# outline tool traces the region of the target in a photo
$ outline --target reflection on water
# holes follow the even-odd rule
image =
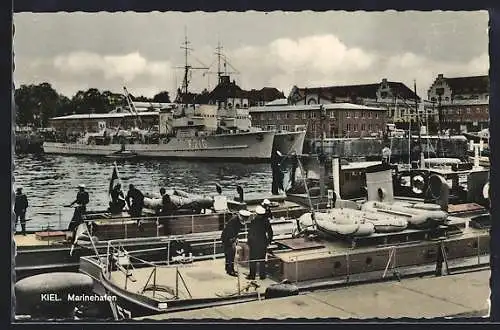
[[[74,210],[63,206],[70,204],[76,197],[77,185],[81,183],[85,184],[90,195],[89,210],[104,210],[108,205],[109,200],[108,189],[114,160],[91,157],[82,157],[51,155],[16,155],[14,159],[14,166],[15,188],[22,187],[29,200],[27,218],[31,219],[27,224],[28,230],[38,230],[43,226],[49,224],[55,228],[66,227]],[[177,161],[165,160],[128,160],[117,162],[119,174],[125,189],[131,182],[143,192],[159,192],[160,187],[181,189],[195,193],[210,195],[215,194],[215,184],[219,183],[222,187],[225,194],[229,196],[237,195],[235,188],[238,184],[243,186],[247,192],[268,192],[271,188],[271,172],[269,164],[251,164]]]

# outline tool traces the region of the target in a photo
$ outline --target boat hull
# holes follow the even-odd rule
[[[306,134],[306,131],[300,131],[296,132],[292,132],[276,133],[274,138],[273,149],[279,151],[285,155],[294,153],[298,155],[302,155],[303,151],[304,142]]]
[[[139,157],[154,158],[191,159],[225,159],[266,160],[270,158],[273,146],[275,133],[270,131],[263,132],[250,132],[246,133],[191,137],[181,138],[175,137],[162,144],[129,144],[125,145],[125,150],[134,153]],[[67,143],[45,142],[43,146],[45,153],[54,154],[87,155],[102,155],[107,156],[121,150],[122,146],[118,144],[100,145],[71,144]]]

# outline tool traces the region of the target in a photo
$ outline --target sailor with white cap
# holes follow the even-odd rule
[[[240,210],[237,215],[233,216],[226,224],[222,232],[221,236],[221,240],[223,245],[225,257],[225,269],[227,273],[232,276],[237,276],[237,273],[234,268],[234,260],[236,252],[236,243],[238,235],[241,230],[252,213],[247,210]]]
[[[82,221],[82,216],[86,211],[86,206],[89,202],[89,194],[85,190],[85,184],[79,184],[78,186],[79,190],[77,194],[76,199],[68,206],[72,206],[76,203],[77,205],[74,212],[73,217],[69,225],[68,230],[74,231]]]
[[[262,207],[266,210],[266,215],[270,218],[272,218],[271,205],[271,203],[269,199],[264,199],[262,203],[261,202]]]
[[[251,223],[248,232],[248,239],[250,263],[249,262],[250,272],[246,279],[254,280],[256,275],[257,263],[259,264],[259,271],[260,279],[262,280],[266,278],[266,268],[265,259],[267,251],[267,246],[271,243],[273,236],[273,231],[266,210],[260,205],[256,207],[255,211],[257,215]]]

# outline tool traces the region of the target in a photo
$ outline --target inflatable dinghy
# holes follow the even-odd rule
[[[406,229],[408,225],[406,218],[401,216],[395,216],[387,214],[382,214],[378,212],[371,212],[349,209],[331,209],[328,213],[333,216],[333,218],[336,223],[341,223],[346,224],[354,221],[362,223],[370,222],[374,224],[375,232],[398,232]]]
[[[375,228],[372,222],[366,222],[362,219],[356,218],[351,216],[351,218],[342,218],[336,219],[334,214],[319,212],[314,214],[315,218],[315,221],[312,220],[311,213],[306,213],[299,217],[299,224],[304,229],[313,225],[316,224],[318,230],[326,234],[335,235],[342,235],[365,236],[370,235],[375,232]]]
[[[333,235],[340,234],[338,235],[359,236],[368,236],[374,233],[375,231],[373,223],[368,222],[364,223],[349,223],[341,224],[329,221],[316,220],[318,230],[327,234]]]
[[[441,210],[437,210],[432,204],[424,203],[416,204],[410,207],[406,206],[401,206],[397,204],[391,204],[382,202],[368,201],[362,205],[362,210],[364,211],[385,213],[395,215],[405,216],[407,221],[410,226],[420,228],[433,226],[441,224],[447,221],[448,214]]]

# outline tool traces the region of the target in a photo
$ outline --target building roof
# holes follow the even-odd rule
[[[451,89],[453,94],[470,94],[474,93],[481,94],[489,92],[489,75],[484,75],[482,76],[456,77],[452,78],[448,78],[444,77],[447,84]]]
[[[235,81],[231,81],[229,76],[222,76],[219,83],[209,94],[208,92],[199,94],[195,93],[191,93],[185,94],[178,90],[178,94],[176,101],[180,103],[186,103],[190,104],[194,103],[201,104],[206,104],[210,102],[224,101],[230,98],[245,98],[250,101],[257,101],[268,102],[285,97],[284,93],[273,87],[264,87],[259,90],[253,89],[249,91],[244,90],[237,85]]]
[[[51,118],[50,120],[66,120],[87,119],[103,119],[116,118],[133,117],[136,115],[128,112],[121,112],[119,113],[109,113],[87,114],[75,114]],[[139,112],[138,115],[141,116],[150,116],[154,115],[158,116],[159,112],[153,112],[147,111],[149,112]]]
[[[259,90],[253,89],[247,92],[247,98],[252,101],[257,101],[270,102],[278,99],[282,99],[285,98],[284,93],[275,88],[271,87],[265,87]]]
[[[357,98],[363,98],[376,99],[377,95],[376,93],[382,83],[373,83],[371,84],[350,85],[307,88],[297,88],[298,93],[302,99],[305,97],[306,93],[312,93],[319,94],[322,98],[332,100],[330,101],[335,102],[335,98],[351,98],[353,101]],[[387,84],[394,94],[403,99],[409,99],[414,100],[415,98],[420,99],[415,93],[404,84],[400,82],[382,81],[387,83]]]
[[[309,111],[320,110],[321,106],[317,104],[311,105],[302,105],[284,105],[282,106],[278,105],[268,106],[250,107],[249,110],[250,113],[255,112],[264,112],[287,111]],[[374,107],[370,107],[356,104],[348,103],[333,103],[329,104],[324,104],[323,106],[325,110],[353,110],[376,111],[386,111],[385,108]]]

